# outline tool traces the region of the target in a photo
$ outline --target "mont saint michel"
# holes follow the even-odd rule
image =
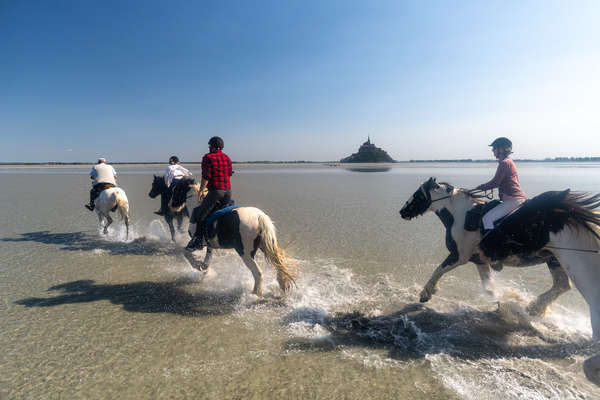
[[[341,163],[372,163],[395,162],[395,160],[390,157],[386,151],[382,149],[377,147],[370,141],[370,137],[368,137],[367,141],[362,144],[358,150],[358,152],[351,155],[340,160]]]

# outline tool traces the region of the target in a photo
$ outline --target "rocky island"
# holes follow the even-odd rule
[[[382,149],[377,147],[372,143],[370,141],[370,137],[368,137],[368,140],[361,145],[357,153],[353,153],[353,154],[340,160],[340,163],[375,163],[392,162],[396,161],[390,157],[387,152]]]

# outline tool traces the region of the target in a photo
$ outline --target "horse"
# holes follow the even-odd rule
[[[118,211],[126,226],[126,239],[128,239],[129,231],[129,203],[125,191],[118,187],[112,187],[102,191],[98,197],[94,201],[95,210],[98,216],[100,226],[102,227],[103,219],[106,219],[106,223],[103,228],[103,234],[108,234],[108,227],[112,224],[113,220],[109,213],[112,212]]]
[[[180,233],[183,232],[183,217],[189,217],[188,209],[184,202],[183,206],[178,210],[169,207],[164,217],[169,227],[172,241],[175,241],[175,228],[173,223],[173,219],[177,219],[177,229]],[[168,194],[168,188],[164,180],[164,176],[160,176],[154,175],[151,190],[148,194],[150,198],[156,198],[159,194],[164,196]],[[194,183],[194,179],[185,177],[181,180],[187,180],[191,179],[190,183]],[[192,187],[188,185],[188,190]]]
[[[553,278],[553,287],[538,297],[528,308],[530,312],[541,314],[553,300],[569,289],[571,280],[588,304],[590,310],[593,340],[600,341],[600,270],[599,262],[600,232],[600,214],[594,210],[600,205],[600,193],[592,196],[582,193],[572,193],[568,190],[561,192],[546,192],[529,201],[529,216],[533,215],[533,225],[537,224],[542,227],[537,233],[535,248],[530,248],[528,254],[510,254],[501,261],[505,264],[519,267],[538,264],[542,261],[546,261]],[[464,229],[466,212],[482,201],[473,196],[469,191],[455,188],[447,183],[439,183],[432,177],[420,186],[399,211],[403,219],[410,220],[431,210],[436,213],[446,228],[446,245],[450,254],[436,269],[422,291],[420,300],[426,303],[436,291],[439,279],[447,272],[470,261],[476,263],[483,280],[482,269],[489,277],[489,263],[493,260],[481,247],[482,237],[480,231],[468,231]],[[584,362],[584,371],[589,380],[600,386],[600,354],[588,359]],[[514,213],[514,218],[518,218],[517,213],[526,208],[526,204]]]
[[[208,228],[206,253],[203,261],[198,262],[190,251],[183,252],[185,257],[195,269],[204,272],[208,270],[214,249],[235,249],[253,275],[254,283],[252,293],[258,296],[262,296],[262,271],[254,259],[258,249],[262,251],[267,261],[276,270],[278,285],[284,293],[289,291],[295,283],[298,272],[298,266],[288,258],[283,250],[279,247],[274,223],[268,215],[258,208],[252,207],[238,207],[226,212]],[[180,190],[174,191],[171,207],[178,209],[185,201],[186,186],[195,186],[194,190],[199,191],[199,185],[188,180]]]

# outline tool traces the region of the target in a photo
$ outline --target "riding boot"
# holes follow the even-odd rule
[[[95,207],[94,200],[95,199],[91,199],[89,204],[86,204],[84,205],[88,210],[93,211]]]

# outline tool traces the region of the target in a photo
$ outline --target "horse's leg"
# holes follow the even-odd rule
[[[126,240],[128,240],[129,232],[129,219],[126,215],[126,217],[124,217],[124,220],[126,228]]]
[[[177,228],[178,232],[182,233],[183,232],[182,228],[183,224],[183,215],[182,213],[178,213],[177,216],[177,223],[178,227]]]
[[[96,208],[96,212],[98,217],[98,221],[100,221],[98,223],[101,228],[103,225],[103,216],[101,212]]]
[[[554,301],[562,294],[571,289],[571,284],[567,274],[556,258],[552,257],[547,263],[548,267],[553,279],[553,285],[549,290],[541,294],[533,301],[528,305],[527,310],[530,315],[543,315],[546,311],[549,305]]]
[[[590,381],[599,386],[600,386],[600,354],[598,354],[586,360],[583,365],[585,375]],[[593,339],[597,341],[600,340],[600,306],[596,305],[592,306],[590,303],[590,311],[593,335]]]
[[[262,272],[260,267],[256,263],[251,255],[247,254],[241,255],[240,253],[242,259],[247,267],[249,268],[253,275],[255,282],[254,287],[252,293],[258,296],[262,296]]]
[[[175,229],[173,223],[173,216],[169,213],[171,212],[167,212],[166,216],[165,214],[165,219],[168,225],[170,230],[171,236],[172,241],[175,241]]]
[[[583,366],[585,374],[588,380],[597,385],[600,386],[600,353],[584,361]]]
[[[488,294],[494,296],[494,286],[493,281],[491,275],[491,269],[489,264],[481,263],[475,263],[481,280],[483,290]]]
[[[206,251],[205,257],[204,259],[201,263],[201,267],[203,271],[205,271],[209,268],[210,262],[212,258],[212,250],[211,248],[207,246]]]
[[[446,273],[461,265],[467,262],[460,259],[457,254],[451,253],[436,269],[424,287],[420,294],[420,302],[426,302],[430,300],[433,294],[437,291],[438,287],[438,282],[441,277]]]
[[[113,220],[110,216],[110,215],[107,214],[105,217],[106,217],[107,222],[105,226],[104,225],[104,229],[103,233],[106,234],[108,233],[108,227],[112,224]]]
[[[212,250],[209,246],[207,248],[205,257],[203,261],[197,261],[194,257],[191,251],[184,251],[184,256],[188,261],[193,268],[197,270],[202,272],[206,272],[209,267],[210,261],[212,257]]]

